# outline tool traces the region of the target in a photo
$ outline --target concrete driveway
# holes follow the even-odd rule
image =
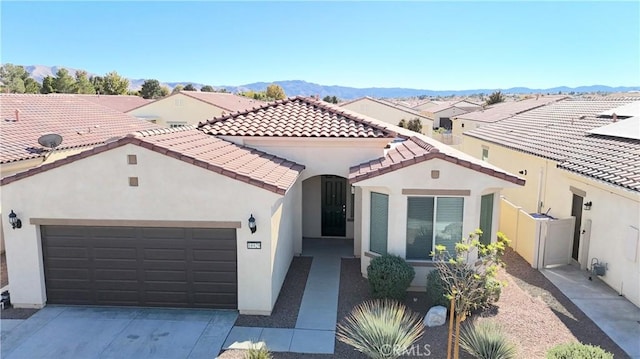
[[[236,319],[237,315],[236,311],[212,310],[93,307],[47,306],[28,319],[21,322],[11,321],[11,325],[2,325],[1,354],[2,359],[41,358],[87,358],[129,358],[144,359],[169,358],[210,359],[216,357]]]

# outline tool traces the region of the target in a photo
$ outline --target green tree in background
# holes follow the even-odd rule
[[[69,74],[68,70],[62,68],[57,71],[54,80],[54,92],[59,93],[73,93],[74,89],[75,79]]]
[[[281,100],[286,98],[286,95],[282,87],[276,84],[272,84],[267,87],[265,95],[266,95],[267,99],[274,100]]]
[[[53,77],[51,76],[47,76],[43,78],[43,81],[41,89],[40,88],[40,93],[45,94],[54,93],[55,91],[55,82]]]
[[[40,83],[35,80],[34,79],[29,77],[30,78],[25,79],[24,82],[25,89],[25,93],[29,93],[36,94],[41,92],[41,87]]]
[[[106,74],[103,79],[103,93],[107,95],[122,95],[127,94],[129,85],[129,81],[125,78],[121,77],[115,70]]]
[[[403,118],[398,124],[399,127],[406,128],[412,131],[420,133],[422,132],[422,124],[420,119],[416,118],[407,121]]]
[[[160,90],[160,92],[161,96],[159,97],[164,97],[168,96],[171,92],[168,86],[162,86]]]
[[[490,105],[506,101],[501,91],[494,91],[489,97],[486,102],[486,105]]]
[[[213,87],[209,85],[207,85],[203,86],[200,90],[202,92],[216,92],[214,88]]]
[[[0,67],[0,88],[2,92],[15,93],[25,93],[25,81],[29,76],[29,75],[23,66],[15,65],[8,63]]]
[[[97,94],[104,94],[104,81],[103,77],[99,76],[91,76],[89,80],[92,84],[95,90],[96,95]]]
[[[188,84],[182,89],[185,91],[197,91],[197,90],[193,85],[189,83],[190,84]]]
[[[183,90],[184,88],[184,86],[180,85],[176,85],[172,91],[171,93],[174,94],[179,92]]]
[[[74,93],[83,94],[95,94],[96,91],[93,85],[89,80],[88,75],[86,71],[78,70],[75,74],[75,82],[73,86]]]
[[[146,99],[155,99],[160,98],[166,96],[166,93],[163,93],[163,89],[161,86],[159,81],[155,79],[150,79],[144,81],[140,90],[140,96]],[[168,94],[168,89],[166,89],[166,90]]]
[[[335,96],[328,96],[328,95],[324,97],[323,100],[325,102],[336,104],[338,103],[338,98]]]

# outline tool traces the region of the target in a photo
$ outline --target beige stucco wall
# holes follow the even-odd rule
[[[283,238],[276,244],[284,248],[272,248],[273,233],[287,233],[290,227],[285,216],[290,210],[287,200],[272,192],[261,189],[134,145],[127,145],[3,186],[2,207],[14,209],[24,223],[21,230],[11,230],[6,220],[3,224],[4,228],[12,299],[17,307],[40,307],[46,303],[46,298],[39,227],[28,223],[31,218],[93,219],[216,221],[239,221],[242,227],[237,230],[238,282],[238,306],[242,313],[269,314],[273,308],[275,293],[282,278],[282,268],[289,265],[286,261],[292,257],[291,238]],[[258,232],[251,234],[245,223],[251,213],[257,219]],[[262,250],[247,250],[246,241],[262,241]],[[129,187],[128,176],[139,177],[139,187]],[[138,165],[127,165],[128,154],[136,154]],[[273,265],[274,259],[283,262]]]
[[[302,236],[309,237],[321,237],[320,194],[320,175],[335,175],[348,178],[350,167],[384,156],[384,148],[391,139],[331,138],[262,138],[225,136],[224,139],[264,151],[287,159],[306,166],[298,180],[303,181],[301,187],[300,218],[296,219],[298,225],[302,230],[302,234],[294,245],[295,253],[301,253],[302,243]],[[347,220],[346,238],[354,238],[354,222]],[[347,208],[349,208],[350,194],[349,186],[347,183]]]
[[[426,113],[429,118],[433,119],[433,128],[437,128],[440,127],[440,118],[450,118],[453,122],[453,118],[462,114],[470,112],[469,111],[455,107],[452,107],[435,113],[427,111]]]
[[[365,98],[357,101],[355,101],[341,106],[345,108],[353,111],[397,126],[399,122],[403,119],[407,121],[417,118],[421,121],[423,126],[422,133],[431,136],[432,126],[433,128],[433,122],[427,118],[409,113]]]
[[[466,119],[462,118],[455,118],[451,120],[453,121],[453,125],[452,132],[454,136],[461,136],[465,132],[470,131],[479,127],[483,125],[484,123],[476,121]]]
[[[181,94],[176,94],[171,96],[160,99],[138,108],[131,110],[128,114],[137,117],[155,119],[157,124],[168,128],[171,123],[183,123],[191,125],[195,125],[202,121],[221,115],[224,110],[213,105]]]
[[[389,173],[353,184],[362,190],[360,212],[357,217],[358,227],[357,233],[361,233],[361,273],[366,276],[366,269],[370,262],[370,258],[365,255],[369,249],[370,223],[370,192],[389,194],[388,253],[405,257],[406,248],[407,195],[402,194],[402,189],[455,190],[470,190],[470,196],[464,196],[463,227],[463,234],[469,234],[479,227],[480,221],[480,214],[481,196],[490,193],[494,193],[494,209],[492,229],[494,237],[498,230],[499,206],[499,193],[502,187],[512,187],[517,185],[438,159],[424,162]],[[426,284],[426,275],[431,268],[423,266],[414,266],[416,273],[412,286],[423,288]],[[431,179],[431,170],[439,170],[441,176],[437,179]],[[410,261],[428,265],[429,261]]]
[[[582,212],[582,230],[586,229],[585,224],[589,218],[592,222],[588,245],[583,234],[581,238],[579,252],[588,251],[588,258],[577,258],[582,267],[589,266],[591,259],[595,257],[609,264],[609,270],[602,280],[618,291],[622,286],[623,295],[640,307],[640,251],[636,257],[636,261],[626,260],[624,242],[629,226],[640,227],[640,194],[556,168],[558,164],[554,161],[512,150],[464,135],[463,151],[480,159],[483,145],[489,148],[489,162],[513,173],[527,169],[527,175],[520,175],[526,179],[526,186],[518,188],[505,189],[502,194],[510,202],[520,207],[529,214],[537,211],[536,203],[541,202],[541,212],[548,212],[552,216],[558,218],[567,218],[571,216],[572,196],[571,187],[586,192],[584,202],[593,201],[592,210]]]

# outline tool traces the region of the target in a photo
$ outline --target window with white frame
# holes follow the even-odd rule
[[[381,254],[387,254],[388,227],[388,195],[374,192],[371,192],[370,211],[370,236],[369,251]]]
[[[421,260],[431,260],[430,253],[435,250],[436,245],[444,245],[450,253],[454,253],[456,244],[462,239],[462,233],[464,202],[464,197],[408,197],[406,248],[406,259]]]

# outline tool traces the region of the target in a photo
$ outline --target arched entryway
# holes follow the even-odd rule
[[[347,178],[336,175],[327,174],[310,177],[302,182],[302,227],[303,237],[308,238],[353,238],[353,196]]]

